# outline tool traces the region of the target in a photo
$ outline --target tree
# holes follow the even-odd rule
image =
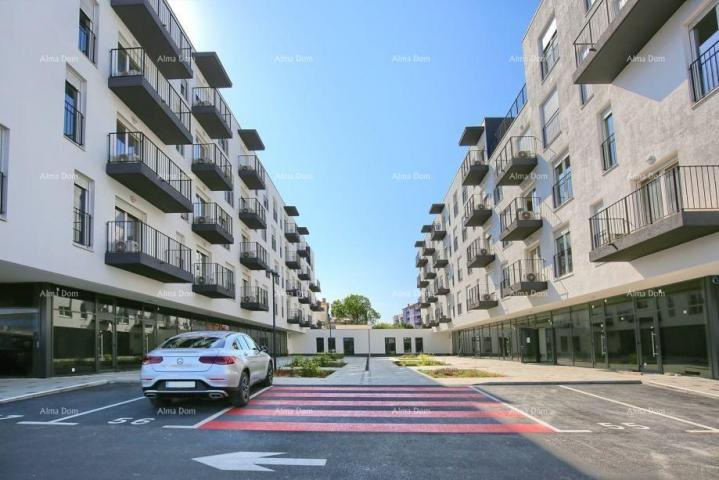
[[[336,300],[332,303],[331,308],[332,315],[336,321],[340,321],[344,320],[352,324],[366,324],[377,320],[381,317],[378,312],[372,308],[370,300],[364,296],[356,294],[347,295],[343,300]]]

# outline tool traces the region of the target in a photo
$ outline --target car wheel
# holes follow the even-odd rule
[[[250,381],[249,376],[247,371],[243,371],[241,375],[237,391],[234,392],[230,397],[230,401],[233,406],[238,407],[242,407],[246,406],[249,401],[250,391]]]
[[[153,397],[149,399],[153,407],[158,408],[166,407],[171,404],[171,400],[166,398],[160,397]]]
[[[268,387],[272,385],[273,383],[273,378],[274,374],[272,362],[269,362],[268,365],[266,376],[262,383],[262,385]]]

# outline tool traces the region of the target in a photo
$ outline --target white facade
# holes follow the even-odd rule
[[[450,332],[433,332],[429,330],[417,329],[370,329],[369,341],[371,346],[371,354],[376,355],[392,354],[386,351],[387,339],[394,339],[395,354],[418,353],[417,339],[420,339],[422,352],[429,354],[450,354],[452,349]],[[315,329],[307,331],[304,335],[294,335],[288,336],[288,350],[294,354],[318,354],[318,340],[319,338],[325,352],[330,351],[329,337],[334,339],[336,353],[347,354],[366,355],[368,342],[368,328],[333,328],[332,330],[326,329]],[[350,339],[354,349],[353,353],[345,351],[345,339]],[[410,349],[405,349],[406,343],[410,345]]]

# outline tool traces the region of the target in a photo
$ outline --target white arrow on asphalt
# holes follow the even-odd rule
[[[220,470],[233,471],[274,471],[259,465],[280,465],[303,466],[325,466],[327,459],[287,458],[267,458],[284,454],[280,452],[233,452],[224,454],[193,458],[193,460]]]

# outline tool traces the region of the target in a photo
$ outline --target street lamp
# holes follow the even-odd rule
[[[372,329],[373,320],[369,320],[367,321],[368,333],[368,348],[366,366],[365,371],[369,371],[370,360],[371,354],[371,338],[370,334]]]
[[[272,354],[273,368],[277,368],[276,353],[276,308],[275,285],[276,282],[279,277],[279,273],[274,270],[266,270],[267,274],[272,277],[272,297],[273,301],[272,320]]]

